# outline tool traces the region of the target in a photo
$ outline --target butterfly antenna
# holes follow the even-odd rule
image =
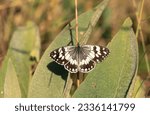
[[[77,4],[77,0],[75,0],[75,23],[76,23],[75,27],[76,39],[76,46],[80,45],[79,44],[78,33],[78,15]]]

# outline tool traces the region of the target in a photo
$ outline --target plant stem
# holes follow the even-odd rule
[[[75,25],[76,29],[75,28],[76,32],[76,44],[77,46],[79,41],[78,38],[78,15],[77,4],[77,0],[75,0],[75,17],[76,27]]]
[[[140,24],[142,17],[142,13],[144,5],[144,0],[141,1],[141,6],[139,14],[136,13],[136,18],[138,23],[136,33],[136,37],[137,39],[139,34],[142,42],[143,51],[146,52],[146,46],[145,48],[144,38],[143,34],[141,30],[141,25]],[[148,61],[148,57],[146,53],[145,54],[144,59],[145,57],[146,66],[148,74],[149,77],[150,75],[150,66]],[[134,5],[133,3],[134,7],[135,5],[135,1],[133,0]]]

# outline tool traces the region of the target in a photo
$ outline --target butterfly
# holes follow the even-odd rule
[[[55,50],[50,53],[50,57],[57,63],[64,66],[64,68],[70,72],[71,73],[76,73],[78,72],[87,73],[94,69],[96,65],[96,63],[101,62],[108,56],[110,52],[109,49],[102,46],[94,45],[84,45],[80,46],[79,44],[76,46],[67,46],[61,47]]]

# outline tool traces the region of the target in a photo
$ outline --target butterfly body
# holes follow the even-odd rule
[[[67,46],[59,48],[55,50],[50,53],[50,57],[56,62],[61,65],[64,65],[65,69],[67,70],[71,73],[76,73],[78,72],[87,73],[94,69],[96,64],[96,63],[100,62],[104,60],[110,52],[109,49],[101,46],[95,45],[86,45],[80,46],[79,44],[76,46]]]

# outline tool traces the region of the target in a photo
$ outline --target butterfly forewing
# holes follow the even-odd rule
[[[62,47],[55,50],[50,53],[50,57],[56,62],[61,65],[66,65],[64,64],[68,63],[68,61],[71,57],[69,55],[70,49],[75,46],[65,46],[67,47]],[[71,52],[72,52],[72,51],[71,50]]]
[[[67,61],[65,58],[65,51],[64,47],[57,49],[53,51],[50,53],[50,57],[56,62],[59,64],[63,65],[68,62]]]
[[[93,48],[92,49],[95,54],[93,60],[94,61],[98,63],[98,62],[102,62],[109,54],[110,53],[108,48],[107,48],[100,46],[95,46],[97,45],[93,46]]]

